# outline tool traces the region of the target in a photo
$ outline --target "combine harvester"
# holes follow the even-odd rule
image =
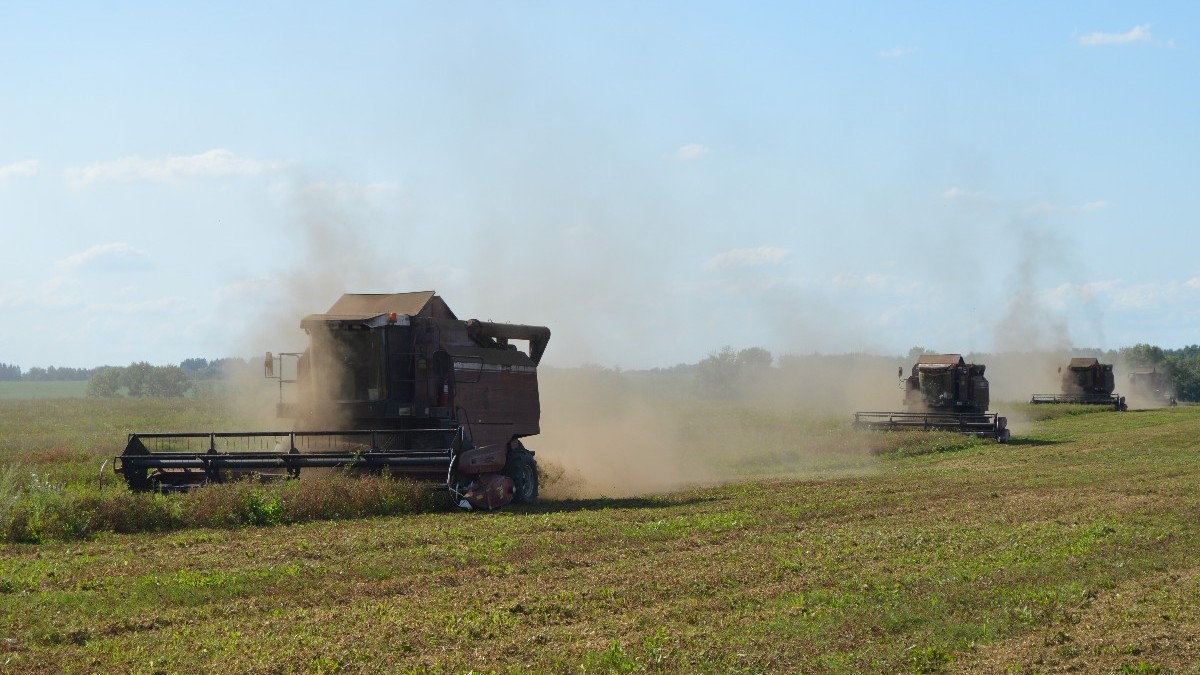
[[[1133,397],[1169,406],[1176,406],[1177,402],[1170,376],[1166,373],[1152,366],[1135,367],[1129,376],[1130,385]]]
[[[989,404],[989,388],[984,365],[967,364],[959,354],[927,355],[920,357],[913,367],[911,376],[903,378],[903,367],[898,371],[905,393],[905,412],[856,412],[854,423],[856,429],[879,430],[913,429],[954,431],[986,438],[994,438],[1001,443],[1006,443],[1010,437],[1006,418],[987,411]]]
[[[1034,404],[1068,404],[1111,405],[1115,411],[1127,411],[1127,405],[1124,397],[1113,393],[1115,386],[1113,368],[1112,364],[1102,364],[1095,358],[1072,358],[1066,370],[1058,369],[1062,377],[1062,394],[1034,394],[1030,402]]]
[[[304,353],[266,354],[265,375],[279,381],[278,417],[294,420],[291,431],[168,433],[134,433],[113,466],[132,489],[171,491],[252,476],[260,478],[298,478],[303,468],[353,467],[371,472],[427,480],[451,490],[461,507],[492,509],[511,502],[534,503],[538,496],[538,469],[533,452],[524,447],[522,439],[539,433],[540,411],[537,368],[551,334],[547,327],[459,320],[441,298],[431,291],[393,294],[345,294],[324,314],[309,315],[300,322],[310,341]],[[527,341],[528,352],[519,351],[508,340]],[[285,385],[295,385],[295,395],[285,403]]]

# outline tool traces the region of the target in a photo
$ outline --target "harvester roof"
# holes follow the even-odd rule
[[[317,323],[332,321],[366,321],[394,311],[397,315],[453,319],[457,318],[443,300],[433,291],[386,294],[343,294],[325,314],[310,314],[301,321],[302,328]]]
[[[960,354],[925,354],[918,357],[917,365],[959,366],[965,363]]]
[[[1078,369],[1091,368],[1099,363],[1098,359],[1094,358],[1072,358],[1070,361],[1069,368]]]

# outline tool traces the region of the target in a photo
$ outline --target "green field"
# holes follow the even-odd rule
[[[0,386],[0,399],[36,399],[59,398],[76,398],[83,397],[87,387],[87,381],[1,381]]]
[[[850,452],[859,439],[842,420],[814,421],[714,405],[696,414],[715,429],[750,415],[761,432],[747,436],[744,474],[779,476],[625,499],[547,499],[536,506],[486,514],[449,511],[435,504],[408,505],[403,515],[258,527],[196,528],[178,522],[165,532],[118,534],[107,532],[0,547],[0,668],[12,672],[721,672],[1015,672],[1200,673],[1200,406],[1122,413],[1062,409],[1031,425],[1010,445],[939,436],[889,434],[827,475],[791,472],[788,448],[749,448],[818,425],[831,453]],[[39,472],[67,494],[91,492],[100,458],[118,452],[128,430],[206,428],[229,419],[214,403],[190,401],[71,401],[0,401],[0,466]]]

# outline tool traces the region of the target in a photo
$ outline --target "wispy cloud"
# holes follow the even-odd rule
[[[1096,200],[1080,204],[1063,206],[1050,203],[1038,203],[1025,209],[1025,214],[1066,213],[1072,213],[1089,212],[1103,210],[1111,207],[1111,203],[1105,200]]]
[[[909,47],[896,47],[879,52],[879,57],[887,59],[895,59],[904,57],[912,54],[915,50]]]
[[[1149,25],[1136,25],[1130,30],[1123,33],[1115,33],[1093,32],[1082,35],[1079,39],[1079,44],[1083,46],[1106,46],[1127,44],[1137,42],[1151,41],[1152,37]]]
[[[1066,283],[1037,293],[1036,297],[1043,306],[1057,310],[1062,310],[1076,303],[1097,303],[1109,310],[1119,312],[1135,311],[1168,307],[1191,307],[1200,297],[1200,277],[1187,280],[1127,285],[1118,280],[1106,280],[1083,283]]]
[[[162,159],[146,159],[139,156],[126,157],[114,161],[93,163],[80,169],[71,169],[67,171],[68,180],[74,185],[85,185],[97,182],[112,181],[146,180],[162,182],[195,177],[252,176],[275,172],[286,168],[287,162],[275,160],[259,160],[239,157],[230,151],[223,149],[214,149],[196,155],[173,156]]]
[[[306,192],[326,194],[341,199],[349,199],[373,197],[400,193],[403,188],[399,182],[389,182],[385,181],[365,183],[349,182],[334,182],[318,181],[309,183],[304,188]]]
[[[751,248],[730,249],[711,258],[703,265],[707,269],[734,268],[752,267],[776,264],[790,253],[787,249],[771,246],[760,246]]]
[[[63,258],[55,263],[55,267],[61,270],[68,270],[86,268],[124,269],[142,269],[149,266],[149,257],[147,253],[124,243],[107,243],[93,246],[82,252]]]
[[[3,180],[15,177],[24,177],[36,175],[39,169],[39,162],[36,160],[27,160],[4,165],[0,165],[0,180]]]
[[[700,159],[711,154],[711,149],[703,145],[694,143],[689,143],[680,147],[670,155],[671,158],[682,161],[692,161]]]
[[[863,275],[848,273],[838,273],[832,279],[833,286],[837,288],[850,290],[859,289],[878,289],[887,287],[890,280],[886,275],[878,274],[869,274]]]
[[[982,191],[965,189],[957,187],[951,187],[941,194],[942,198],[948,200],[956,200],[979,199],[985,195]]]

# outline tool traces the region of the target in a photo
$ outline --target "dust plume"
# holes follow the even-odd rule
[[[866,355],[812,356],[781,357],[779,366],[734,374],[718,392],[702,386],[706,380],[685,369],[625,372],[595,367],[565,369],[545,368],[541,370],[542,434],[526,441],[536,451],[547,478],[546,495],[561,497],[630,496],[747,479],[790,478],[858,474],[874,470],[869,437],[849,429],[854,409],[898,409],[903,396],[895,377],[896,359]]]
[[[284,191],[290,199],[283,239],[287,244],[278,252],[285,255],[299,246],[295,256],[255,287],[253,295],[233,300],[254,306],[257,311],[235,338],[233,353],[250,354],[301,352],[308,347],[308,336],[299,325],[305,315],[325,312],[345,292],[394,292],[389,288],[378,288],[388,278],[384,250],[364,240],[365,224],[372,220],[365,204],[342,199],[317,185],[305,183],[299,179]],[[262,430],[291,426],[291,420],[279,420],[275,407],[281,396],[279,381],[251,376],[238,377],[232,382],[229,404],[240,418],[252,411],[252,423]],[[304,396],[321,396],[322,392],[298,392],[293,385],[285,385],[281,394],[284,401],[295,402]],[[285,379],[295,379],[297,365],[296,358],[286,358],[275,363]],[[336,382],[324,382],[322,388],[333,392],[340,384]],[[335,419],[320,422],[337,425]]]

